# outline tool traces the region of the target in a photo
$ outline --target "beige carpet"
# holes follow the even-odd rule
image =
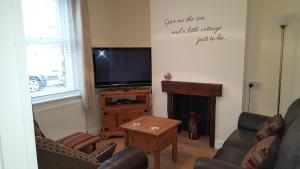
[[[172,161],[172,155],[171,146],[170,146],[161,152],[161,169],[193,169],[194,163],[196,158],[201,157],[212,157],[216,152],[216,150],[212,148],[209,148],[209,138],[205,136],[201,137],[197,140],[192,140],[188,139],[187,134],[186,132],[181,132],[178,136],[178,160],[176,163]],[[124,138],[111,138],[113,139],[103,140],[96,145],[100,146],[109,142],[114,142],[118,144],[115,153],[116,153],[124,149]],[[151,155],[148,155],[149,163],[149,169],[152,169],[152,161],[153,159]]]

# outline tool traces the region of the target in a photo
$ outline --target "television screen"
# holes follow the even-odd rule
[[[151,85],[151,48],[94,48],[93,51],[94,68],[95,82],[96,87],[100,88],[101,87],[126,86],[141,85]]]

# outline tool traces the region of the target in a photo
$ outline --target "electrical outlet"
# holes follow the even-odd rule
[[[253,85],[252,89],[260,89],[261,87],[261,82],[256,80],[249,80],[248,83],[248,88],[251,83]]]

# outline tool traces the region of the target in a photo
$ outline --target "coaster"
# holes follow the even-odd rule
[[[134,122],[132,125],[134,127],[138,127],[142,125],[139,123]]]
[[[158,127],[150,127],[150,129],[156,132],[159,132],[160,128]]]

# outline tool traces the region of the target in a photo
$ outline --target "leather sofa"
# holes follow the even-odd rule
[[[207,158],[198,158],[195,163],[194,169],[243,169],[240,165],[243,159],[249,150],[254,144],[255,136],[259,128],[269,117],[261,115],[244,112],[240,115],[238,122],[238,127],[229,137],[218,151],[215,156],[211,159]],[[278,145],[278,151],[277,155],[270,160],[266,165],[266,169],[300,169],[300,99],[296,99],[290,106],[284,118],[284,125],[279,134],[279,135],[281,141]]]

